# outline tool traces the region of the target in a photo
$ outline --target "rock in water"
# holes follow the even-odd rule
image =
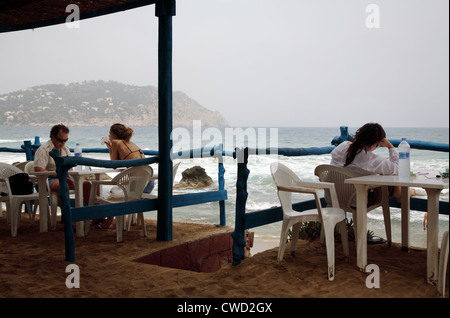
[[[210,186],[213,182],[213,180],[206,174],[205,169],[199,166],[194,166],[194,167],[187,169],[186,170],[182,172],[182,178],[179,184],[183,186],[200,187],[205,187]]]

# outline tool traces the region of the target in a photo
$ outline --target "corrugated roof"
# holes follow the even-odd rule
[[[118,12],[143,6],[154,4],[159,0],[87,0],[83,1],[69,0],[2,0],[0,3],[0,32],[7,32],[31,29],[58,24],[65,23],[67,18],[73,11],[66,12],[67,5],[74,4],[78,6],[80,14],[80,20]]]

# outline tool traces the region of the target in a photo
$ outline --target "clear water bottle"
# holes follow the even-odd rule
[[[76,143],[76,145],[74,149],[75,158],[76,157],[82,157],[82,149],[79,143]],[[76,171],[80,171],[82,170],[82,166],[81,165],[77,165],[74,169]]]
[[[399,178],[404,179],[409,179],[411,175],[410,166],[410,145],[407,143],[406,138],[402,138],[402,140],[398,147],[399,155],[399,168],[398,172]]]

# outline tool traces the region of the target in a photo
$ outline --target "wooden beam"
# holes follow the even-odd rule
[[[157,223],[157,240],[168,241],[172,241],[172,225],[173,219],[172,210],[173,206],[172,197],[173,173],[173,163],[171,158],[172,148],[172,142],[171,138],[172,128],[172,16],[175,15],[175,0],[161,0],[156,2],[156,15],[159,21],[158,63],[158,124],[159,158],[158,187],[159,197]]]

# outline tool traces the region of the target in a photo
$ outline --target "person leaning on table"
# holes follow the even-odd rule
[[[331,152],[331,160],[330,164],[346,168],[357,173],[364,174],[372,174],[389,175],[398,173],[399,155],[390,141],[386,139],[386,134],[382,126],[377,123],[367,123],[358,129],[351,141],[344,141]],[[397,186],[389,187],[389,195],[395,197],[401,203],[401,188]],[[384,158],[372,152],[379,147],[384,147],[388,149],[389,153],[389,158]],[[380,194],[377,187],[373,192],[369,193],[369,206],[372,201],[376,201]],[[415,189],[410,189],[411,196],[415,195]]]
[[[71,154],[69,148],[65,145],[69,138],[69,128],[62,124],[59,124],[52,127],[50,133],[50,139],[44,144],[39,147],[34,156],[34,168],[35,172],[46,171],[56,171],[56,165],[54,160],[49,153],[55,149],[59,151],[61,157],[70,156]],[[51,192],[57,192],[59,195],[60,188],[58,179],[55,172],[55,176],[50,176],[49,183]],[[89,196],[90,196],[91,183],[87,181],[83,181],[83,192],[84,204],[88,205]],[[69,189],[75,189],[73,178],[68,175],[67,180]],[[59,202],[61,205],[61,200],[59,197]]]

